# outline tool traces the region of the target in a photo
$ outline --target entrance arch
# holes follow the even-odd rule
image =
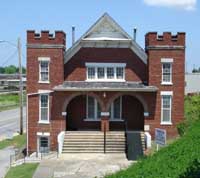
[[[94,99],[96,103],[99,103],[99,107],[101,111],[104,106],[103,107],[103,103],[99,97],[93,93],[76,93],[67,97],[64,103],[63,110],[67,113],[66,118],[66,130],[75,130],[100,130],[101,122],[100,118],[88,119],[87,110],[87,96]],[[64,109],[65,107],[65,111]]]
[[[107,107],[108,111],[111,106],[111,104],[113,109],[113,103],[121,97],[122,99],[120,108],[121,116],[121,120],[117,120],[113,119],[110,117],[110,130],[124,130],[124,123],[125,121],[127,125],[127,129],[130,131],[139,131],[144,130],[144,112],[146,112],[148,111],[146,103],[143,99],[143,98],[138,95],[130,94],[117,94],[111,98],[107,104],[106,109]]]

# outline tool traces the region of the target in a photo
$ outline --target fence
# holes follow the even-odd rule
[[[50,152],[40,152],[40,153],[33,151],[30,150],[29,153],[30,153],[29,156],[26,156],[23,152],[22,150],[15,150],[15,153],[11,155],[10,156],[10,167],[12,167],[26,163],[35,163],[39,162],[44,159],[57,159],[58,157],[58,151]]]

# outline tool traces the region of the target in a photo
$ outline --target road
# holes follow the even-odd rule
[[[15,134],[20,131],[19,118],[19,108],[15,109],[0,112],[0,140],[4,139],[5,138],[9,137]],[[24,106],[23,111],[23,121],[24,131],[26,127],[26,109]]]

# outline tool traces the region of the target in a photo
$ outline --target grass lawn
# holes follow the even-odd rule
[[[13,109],[19,106],[19,95],[17,94],[6,94],[4,95],[0,95],[0,111],[11,109]],[[25,99],[26,97],[24,93],[24,95],[24,101],[25,103]]]
[[[28,164],[23,164],[19,166],[13,167],[11,167],[7,174],[5,178],[32,178],[33,175],[38,165],[38,163],[26,163]]]
[[[12,138],[14,139],[8,139],[1,141],[0,142],[0,149],[1,149],[5,148],[9,146],[13,146],[19,148],[23,147],[26,143],[26,134],[22,134],[24,135],[19,135]]]

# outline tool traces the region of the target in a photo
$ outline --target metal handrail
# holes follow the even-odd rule
[[[106,152],[106,123],[104,123],[104,155]]]
[[[128,148],[127,137],[127,133],[128,129],[127,122],[128,121],[124,120],[124,125],[125,139],[125,151],[127,154]]]

